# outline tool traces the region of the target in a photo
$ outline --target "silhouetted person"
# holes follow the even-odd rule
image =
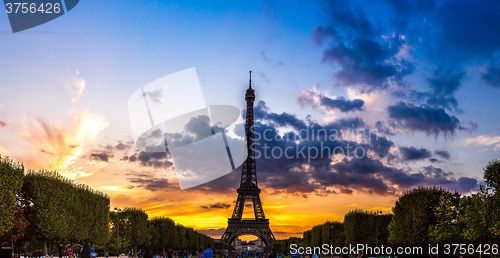
[[[202,258],[213,258],[213,250],[210,249],[211,245],[210,247],[210,243],[209,245],[208,243],[207,248],[204,252],[202,256]]]
[[[63,254],[63,249],[62,244],[59,244],[58,249],[59,258],[62,258]]]
[[[277,258],[277,254],[275,248],[272,248],[270,254],[269,252],[268,258]]]

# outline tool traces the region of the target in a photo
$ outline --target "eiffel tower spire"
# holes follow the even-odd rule
[[[255,98],[255,91],[251,86],[251,70],[250,72],[249,88],[246,91],[245,97],[246,103],[246,122],[245,126],[246,138],[246,149],[247,157],[242,167],[242,172],[240,186],[237,190],[238,195],[232,217],[228,219],[228,226],[222,237],[223,242],[231,244],[235,238],[241,235],[254,235],[262,239],[268,245],[276,240],[269,226],[269,220],[265,218],[264,212],[260,198],[260,189],[257,182],[255,154],[254,120],[253,109]],[[253,205],[255,218],[242,218],[245,205],[245,201],[251,201]]]
[[[250,73],[249,87],[246,91],[245,97],[246,103],[246,121],[245,125],[246,139],[246,148],[247,158],[243,164],[241,180],[240,189],[258,189],[257,182],[256,170],[254,134],[254,114],[253,109],[255,98],[255,90],[251,88],[251,70]],[[260,188],[259,191],[260,194]]]

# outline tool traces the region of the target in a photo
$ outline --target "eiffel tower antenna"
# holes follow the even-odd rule
[[[251,70],[250,72],[249,88],[246,91],[245,97],[246,103],[246,121],[245,125],[246,139],[246,149],[247,157],[243,164],[240,186],[237,190],[238,195],[232,217],[228,219],[228,227],[220,240],[230,244],[240,235],[253,235],[258,237],[263,240],[267,246],[276,240],[269,226],[269,219],[265,218],[260,196],[261,189],[258,187],[256,171],[255,148],[254,125],[253,107],[255,99],[255,90],[251,88]],[[245,201],[251,201],[253,205],[255,218],[242,218],[245,205]]]

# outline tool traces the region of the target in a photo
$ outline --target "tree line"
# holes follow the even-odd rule
[[[48,254],[53,254],[57,256],[60,249],[66,250],[69,245],[76,252],[82,251],[81,257],[90,257],[90,245],[95,245],[96,249],[102,251],[106,250],[111,254],[115,254],[118,250],[122,251],[133,249],[136,256],[138,250],[142,250],[146,257],[152,256],[153,252],[161,252],[169,249],[194,251],[200,248],[204,248],[209,244],[214,245],[213,239],[192,229],[175,223],[172,219],[164,217],[156,218],[151,218],[141,209],[131,207],[125,208],[120,212],[116,211],[110,211],[110,200],[107,195],[82,184],[77,184],[61,176],[57,172],[44,170],[36,171],[24,169],[23,165],[17,163],[6,157],[0,156],[0,245],[5,246],[12,246],[16,252],[38,252],[43,255]]]
[[[304,232],[302,238],[294,237],[273,243],[268,249],[272,247],[279,251],[288,252],[291,244],[307,247],[321,246],[327,244],[334,246],[344,246],[360,244],[366,244],[370,246],[390,245],[395,246],[419,246],[426,247],[430,244],[452,244],[461,243],[474,244],[499,243],[500,239],[500,161],[492,160],[484,168],[484,182],[475,194],[465,195],[438,187],[418,187],[404,192],[396,201],[391,214],[383,214],[379,211],[374,211],[353,210],[344,215],[344,222],[330,221],[315,226]]]

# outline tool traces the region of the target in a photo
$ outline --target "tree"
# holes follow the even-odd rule
[[[409,190],[401,195],[396,202],[392,210],[394,215],[389,225],[389,240],[391,244],[402,246],[423,246],[430,242],[429,235],[429,229],[436,224],[436,218],[435,211],[436,207],[440,202],[441,196],[448,191],[441,188],[433,187],[420,187]]]
[[[345,237],[345,245],[354,244],[352,245],[361,244],[367,244],[371,246],[386,244],[388,235],[388,225],[392,219],[392,215],[388,214],[383,215],[377,212],[372,212],[360,210],[349,211],[345,216],[343,225]]]
[[[311,246],[311,230],[308,230],[303,232],[303,237],[302,246]]]
[[[458,223],[458,203],[461,197],[457,194],[452,194],[448,192],[444,192],[440,197],[439,203],[434,210],[436,221],[435,225],[430,225],[429,232],[429,238],[434,244],[443,243],[458,243],[460,239],[460,231]]]
[[[16,192],[21,188],[23,180],[24,174],[24,169],[23,165],[14,162],[7,157],[0,156],[0,236],[8,232],[12,229],[14,219],[14,215],[16,210],[15,203],[16,205]]]
[[[68,238],[71,231],[71,227],[75,224],[75,218],[72,213],[72,209],[74,200],[73,186],[67,182],[55,172],[42,170],[37,172],[33,171],[28,171],[25,176],[23,185],[19,194],[21,206],[25,211],[26,218],[30,223],[27,230],[33,237],[42,240],[44,254],[48,253],[47,244],[48,240],[64,239]]]
[[[83,242],[85,247],[90,243],[105,243],[107,239],[109,230],[109,197],[101,192],[96,191],[85,185],[76,184],[53,171],[46,171],[42,170],[37,172],[33,171],[28,171],[25,176],[22,188],[18,193],[18,200],[20,208],[24,209],[26,218],[29,223],[27,230],[35,239],[42,240],[43,244],[44,254],[48,252],[47,245],[47,241],[66,239],[70,240],[72,243],[76,241]],[[83,256],[89,257],[88,248],[84,248]]]
[[[490,227],[490,231],[493,236],[500,239],[500,160],[493,160],[488,163],[484,169],[484,175],[485,183],[488,189],[494,192],[486,198],[487,206],[489,210],[489,214],[492,221]]]
[[[176,238],[175,223],[172,219],[165,217],[158,217],[150,220],[149,223],[152,227],[150,231],[152,241],[151,243],[153,248],[157,248],[164,252],[165,252],[167,247],[174,248],[174,239]],[[197,237],[191,236],[191,245],[198,247],[199,243]]]
[[[335,246],[343,246],[345,242],[344,224],[341,222],[332,222],[329,224],[330,230],[329,244],[331,244]]]
[[[500,161],[495,159],[495,160],[490,161],[483,170],[484,172],[484,176],[485,182],[487,186],[494,190],[495,194],[496,194],[500,195]]]
[[[311,230],[311,242],[310,246],[321,246],[322,242],[322,229],[321,225],[315,225]]]
[[[482,185],[478,192],[470,196],[465,196],[460,199],[460,208],[458,217],[460,222],[463,226],[462,232],[461,233],[463,238],[469,241],[478,242],[482,242],[491,237],[490,226],[492,222],[490,213],[487,204],[490,197]]]
[[[138,245],[142,245],[145,244],[148,238],[148,215],[141,209],[128,207],[123,210],[120,215],[123,220],[124,227],[123,230],[123,234],[125,239],[130,246],[133,246],[134,252],[134,257],[137,257]]]

